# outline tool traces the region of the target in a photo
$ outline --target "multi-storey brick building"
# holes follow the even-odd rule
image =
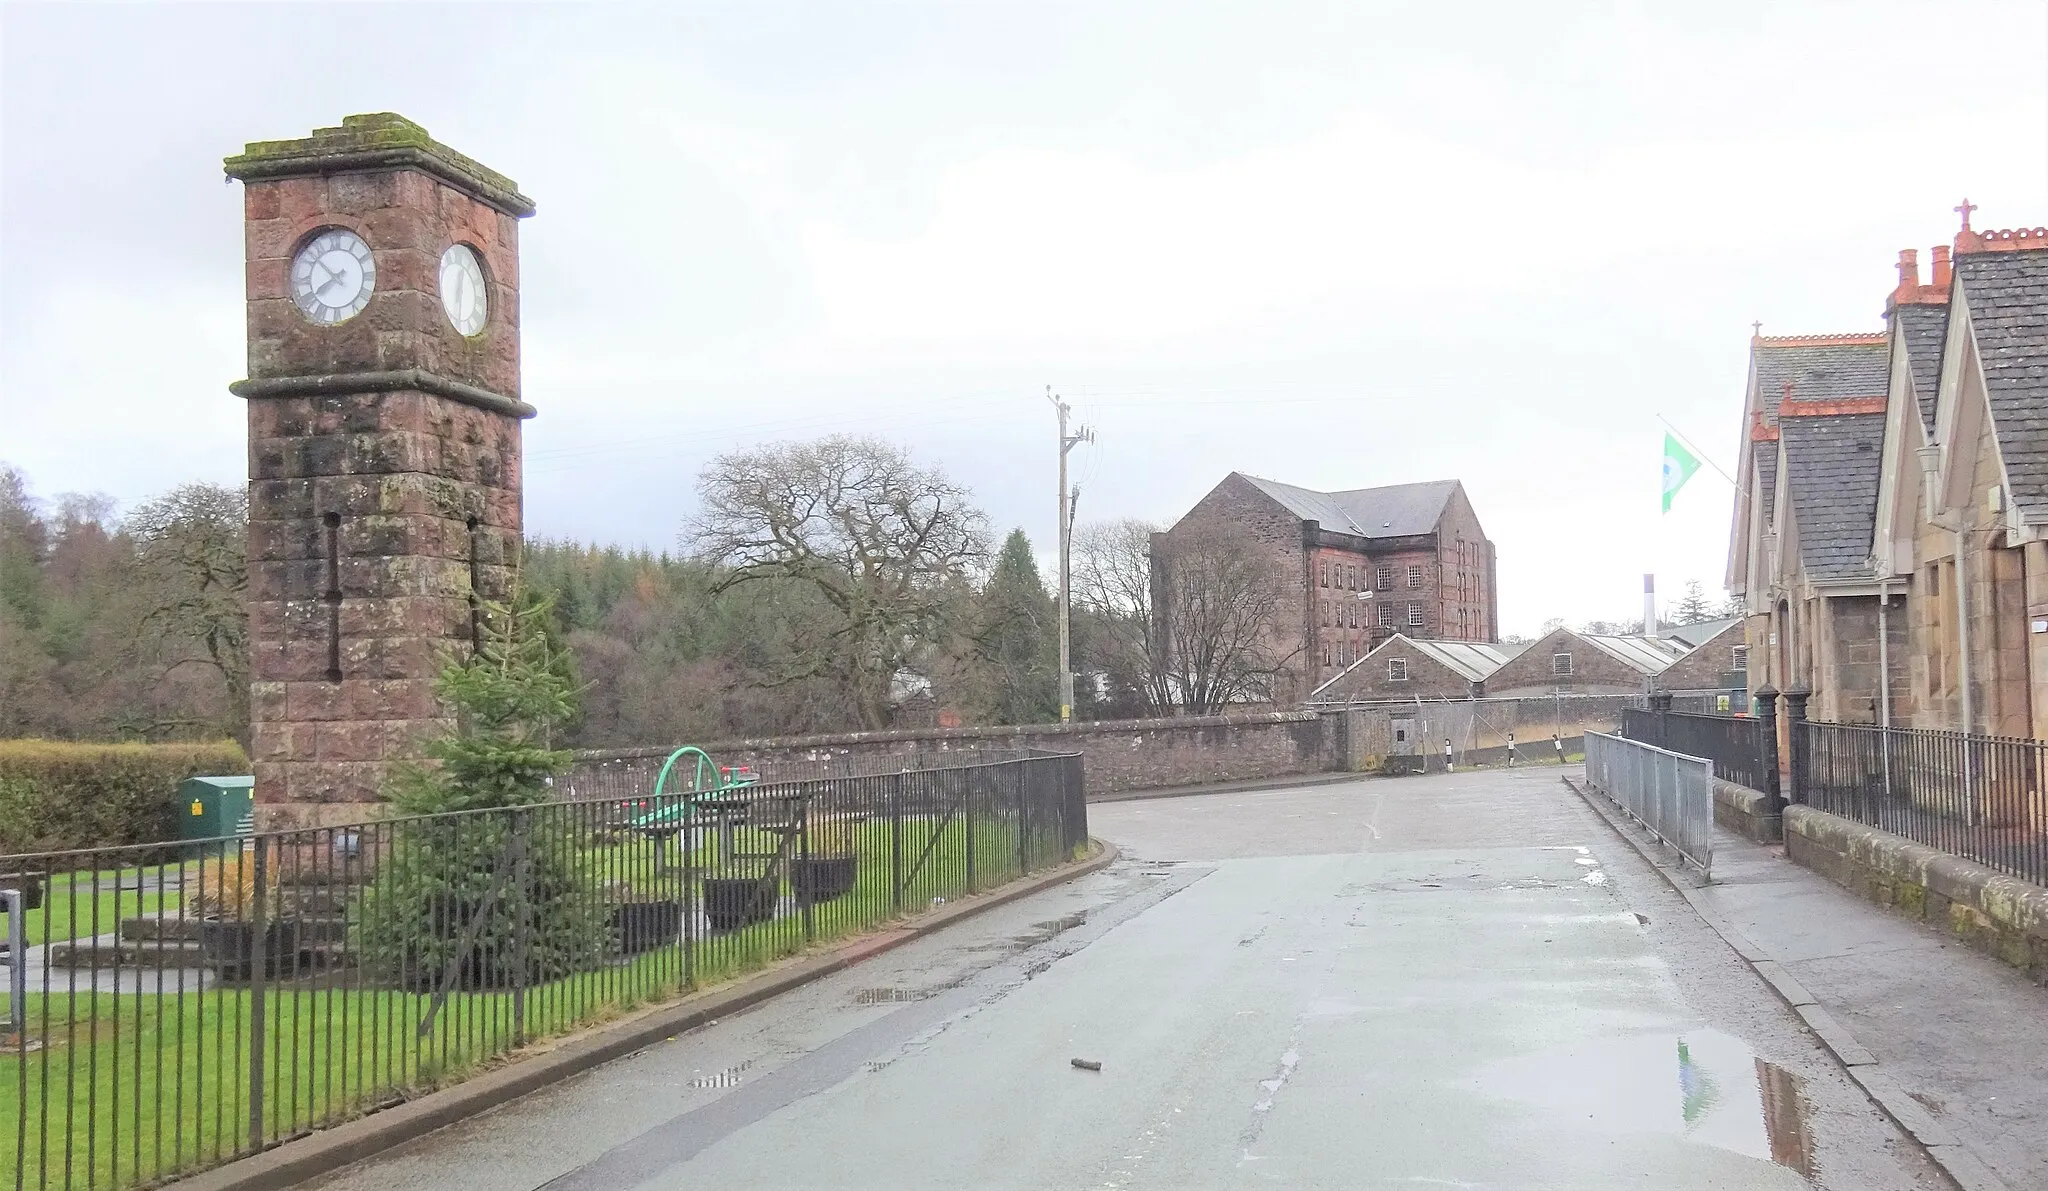
[[[1498,640],[1495,554],[1459,481],[1450,480],[1324,493],[1232,472],[1165,533],[1155,536],[1155,559],[1176,539],[1225,527],[1247,533],[1266,549],[1287,593],[1286,609],[1273,628],[1275,657],[1292,659],[1290,672],[1272,693],[1277,702],[1298,700],[1397,632],[1412,638],[1488,642]]]

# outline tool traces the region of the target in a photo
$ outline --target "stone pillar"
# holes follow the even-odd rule
[[[1782,814],[1784,799],[1781,792],[1778,750],[1777,705],[1779,692],[1767,683],[1755,691],[1759,727],[1760,770],[1764,788],[1762,792],[1770,797],[1770,813]]]
[[[1795,804],[1804,803],[1806,794],[1807,766],[1810,747],[1807,716],[1811,690],[1801,682],[1784,692],[1787,718],[1789,750],[1789,783],[1785,801]]]
[[[520,399],[517,227],[534,208],[511,181],[444,146],[398,115],[354,116],[301,140],[253,143],[224,166],[245,188],[248,377],[230,388],[249,403],[251,715],[258,823],[265,828],[342,823],[376,815],[391,764],[416,756],[419,738],[441,726],[432,685],[443,665],[472,645],[478,599],[503,595],[521,535],[521,421],[535,412]]]

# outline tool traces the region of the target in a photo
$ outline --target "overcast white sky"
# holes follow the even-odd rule
[[[1460,477],[1499,550],[1503,626],[1635,614],[1644,570],[1672,597],[1688,577],[1719,589],[1731,489],[1706,468],[1665,518],[1656,512],[1662,414],[1732,472],[1750,320],[1772,334],[1877,329],[1898,248],[1946,241],[1962,196],[1980,203],[1979,227],[2048,224],[2048,18],[2041,3],[1665,4],[768,4],[711,5],[0,5],[0,459],[23,469],[41,494],[101,489],[127,504],[187,479],[241,480],[244,405],[225,390],[242,372],[240,189],[222,182],[220,160],[248,140],[296,137],[349,113],[393,109],[519,182],[541,209],[522,229],[526,371],[529,533],[671,548],[705,457],[736,445],[845,430],[894,437],[972,483],[999,529],[1019,525],[1048,553],[1054,526],[1052,384],[1099,435],[1075,454],[1081,516],[1173,519],[1232,468],[1319,489]]]

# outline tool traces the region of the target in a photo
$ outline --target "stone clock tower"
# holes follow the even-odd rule
[[[430,138],[422,128],[392,113],[354,116],[301,140],[252,143],[224,166],[245,188],[248,377],[230,388],[248,402],[252,754],[261,827],[318,826],[373,817],[390,763],[417,755],[418,738],[440,727],[432,683],[447,657],[473,642],[476,599],[502,595],[521,532],[521,421],[535,413],[520,397],[517,230],[535,207],[510,180]]]

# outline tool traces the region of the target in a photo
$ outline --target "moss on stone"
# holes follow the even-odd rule
[[[514,214],[531,214],[532,202],[519,193],[516,183],[508,177],[433,139],[423,127],[393,112],[347,115],[339,127],[322,128],[303,138],[247,143],[243,153],[226,159],[223,166],[230,177],[242,179],[331,172],[363,154],[403,154],[409,151],[440,166],[435,172],[469,181],[479,190],[499,193],[483,195],[495,204],[522,207]]]

